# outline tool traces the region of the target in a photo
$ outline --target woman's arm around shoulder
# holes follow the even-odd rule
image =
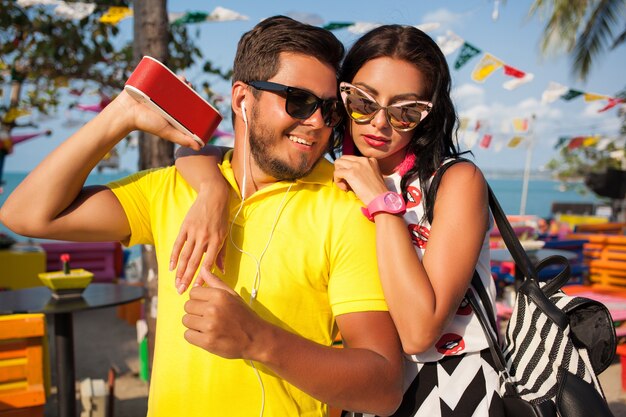
[[[223,177],[218,165],[222,160],[224,149],[208,145],[197,152],[183,147],[177,151],[175,166],[182,176],[198,193],[196,200],[187,213],[173,247],[170,259],[170,270],[176,269],[176,276],[175,285],[178,292],[183,293],[188,287],[199,266],[203,256],[202,268],[204,272],[210,274],[211,266],[216,265],[223,270],[223,254],[221,250],[227,233],[228,215],[228,204],[229,186]],[[200,274],[195,284],[200,285]]]

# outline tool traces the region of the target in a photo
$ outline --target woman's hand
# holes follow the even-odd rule
[[[228,219],[228,190],[224,187],[225,193],[220,190],[223,185],[214,183],[201,186],[196,200],[191,207],[182,224],[181,229],[174,244],[170,260],[170,270],[176,269],[176,277],[175,286],[180,295],[187,289],[200,264],[203,255],[202,269],[204,273],[199,274],[194,286],[200,286],[203,280],[202,276],[206,274],[211,275],[210,271],[214,264],[224,272],[224,255],[223,246],[224,240],[227,235]]]
[[[334,181],[342,190],[352,190],[365,205],[369,204],[374,198],[388,190],[385,184],[376,159],[349,155],[344,155],[335,161]]]

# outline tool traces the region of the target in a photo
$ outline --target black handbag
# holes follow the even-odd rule
[[[515,302],[502,344],[498,343],[498,335],[494,313],[485,288],[475,272],[467,298],[479,320],[487,338],[496,368],[500,375],[501,392],[507,416],[555,417],[612,416],[597,376],[610,365],[615,355],[616,344],[615,329],[609,312],[603,304],[587,298],[567,296],[560,288],[569,280],[570,270],[568,261],[560,256],[552,256],[534,266],[521,245],[491,189],[489,189],[489,204],[506,246],[524,277],[523,282],[519,285]],[[540,283],[536,276],[544,267],[557,264],[562,267],[558,275],[547,283]]]

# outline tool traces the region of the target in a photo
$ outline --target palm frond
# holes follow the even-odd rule
[[[626,41],[626,30],[625,30],[615,38],[612,45],[610,49],[614,49]]]
[[[592,65],[595,60],[609,49],[614,39],[613,32],[614,28],[619,24],[620,18],[623,18],[620,8],[624,4],[624,0],[600,0],[589,16],[582,32],[576,40],[573,50],[573,62],[572,73],[577,77],[584,80],[589,73]]]

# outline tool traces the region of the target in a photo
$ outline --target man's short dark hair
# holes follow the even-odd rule
[[[278,72],[280,63],[279,54],[283,52],[298,53],[314,57],[320,61],[331,66],[338,72],[339,66],[344,53],[344,48],[341,42],[329,31],[322,28],[299,22],[286,16],[274,16],[264,20],[242,36],[238,44],[233,70],[232,82],[241,81],[248,82],[257,80],[266,81],[272,77]]]

